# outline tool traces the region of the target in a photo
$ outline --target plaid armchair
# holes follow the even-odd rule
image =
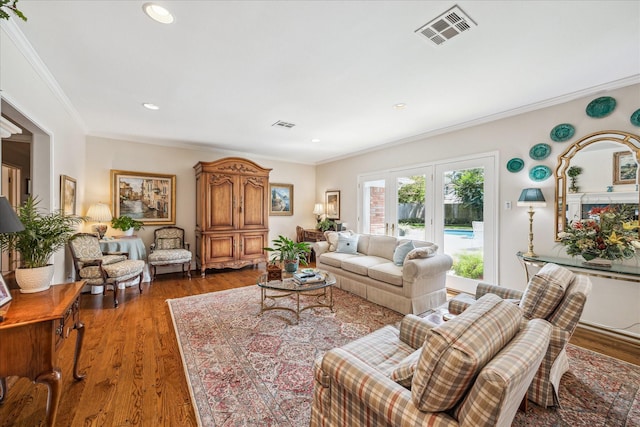
[[[172,226],[157,228],[154,233],[154,241],[150,246],[150,253],[148,256],[148,262],[151,267],[151,280],[156,279],[156,269],[160,266],[164,266],[181,265],[183,275],[186,273],[191,279],[191,264],[192,254],[190,251],[190,245],[184,241],[184,229]]]
[[[414,315],[406,315],[399,327],[387,326],[342,347],[331,350],[315,362],[314,370],[315,381],[310,426],[454,426],[465,425],[477,427],[510,426],[525,393],[543,358],[549,342],[550,324],[541,318],[526,323],[520,331],[522,313],[515,305],[508,303],[493,295],[488,295],[463,314],[438,326]]]
[[[103,296],[106,292],[108,286],[112,286],[114,295],[114,307],[118,306],[117,292],[118,284],[138,279],[139,290],[142,294],[143,271],[146,263],[142,260],[128,260],[128,254],[103,254],[100,248],[99,240],[96,235],[87,233],[76,233],[68,242],[72,255],[75,269],[76,277],[85,280],[88,285],[103,286]]]
[[[587,276],[574,274],[570,270],[552,263],[547,263],[537,274],[532,277],[524,292],[499,286],[481,283],[477,287],[475,297],[462,293],[449,301],[448,309],[451,314],[460,314],[485,294],[494,294],[518,304],[524,311],[524,322],[534,318],[548,319],[552,326],[551,340],[545,357],[529,389],[528,398],[539,405],[545,407],[559,405],[559,398],[557,393],[562,375],[569,369],[569,363],[565,348],[576,328],[592,286]]]

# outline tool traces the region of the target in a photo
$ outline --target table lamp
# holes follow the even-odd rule
[[[321,216],[324,212],[324,207],[322,203],[316,203],[314,207],[313,214],[315,214],[317,217],[317,222],[320,222]]]
[[[7,233],[12,233],[22,231],[24,230],[24,227],[17,215],[15,211],[11,206],[6,197],[0,195],[0,233],[4,234]]]
[[[112,214],[107,204],[101,203],[97,203],[90,206],[87,212],[88,220],[97,222],[99,223],[92,226],[92,230],[98,234],[100,239],[103,239],[108,227],[104,222],[109,222],[112,218]]]
[[[525,256],[532,257],[538,256],[533,251],[533,223],[534,207],[546,207],[545,198],[540,188],[528,188],[527,189],[523,189],[517,203],[518,206],[529,206],[529,243],[528,252],[524,254]]]

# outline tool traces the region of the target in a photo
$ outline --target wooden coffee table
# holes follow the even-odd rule
[[[337,282],[335,278],[331,273],[317,269],[317,273],[324,276],[324,281],[306,284],[297,284],[292,277],[285,277],[281,280],[274,280],[268,281],[266,272],[257,279],[257,284],[260,288],[261,292],[261,309],[260,314],[270,310],[282,310],[292,312],[296,314],[296,324],[300,319],[300,312],[309,309],[318,307],[323,308],[328,308],[333,312],[334,310],[332,286]],[[277,299],[290,296],[295,294],[296,300],[296,309],[277,305]],[[300,305],[300,296],[301,294],[315,298],[316,303],[302,307]],[[267,303],[267,300],[271,301],[272,306]]]

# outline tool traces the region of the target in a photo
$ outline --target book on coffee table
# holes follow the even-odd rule
[[[294,281],[298,284],[306,284],[322,282],[324,280],[324,276],[320,274],[314,273],[306,273],[303,272],[299,273],[295,273],[293,276]]]

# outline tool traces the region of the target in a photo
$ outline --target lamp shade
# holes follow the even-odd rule
[[[318,215],[322,215],[324,212],[324,207],[322,203],[316,203],[314,207],[313,214]]]
[[[0,233],[12,233],[22,231],[24,230],[24,226],[19,219],[16,213],[8,201],[4,196],[0,196]]]
[[[546,205],[545,199],[541,189],[537,188],[528,188],[522,190],[521,194],[518,200],[518,206],[532,206],[545,207]]]
[[[111,221],[112,215],[109,206],[103,203],[97,203],[90,206],[87,212],[87,216],[89,220],[97,222],[106,222]]]

